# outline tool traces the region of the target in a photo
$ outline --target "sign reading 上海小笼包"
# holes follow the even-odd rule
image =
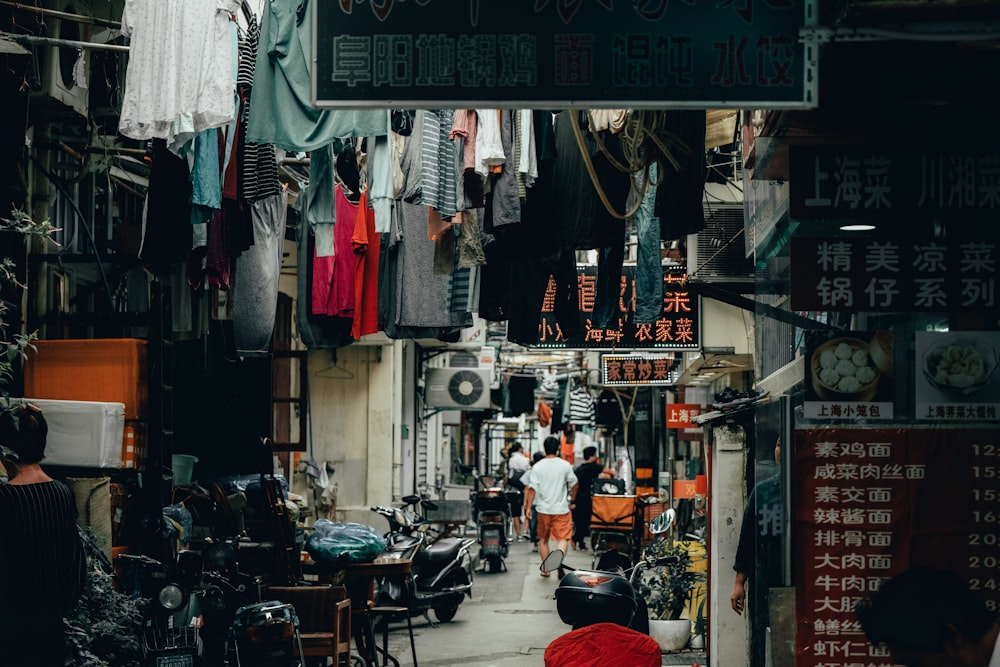
[[[997,307],[997,287],[1000,280],[1000,242],[988,239],[897,237],[794,237],[791,241],[791,307],[796,310],[910,312],[995,311]]]
[[[803,42],[799,39],[808,0],[749,0],[715,3],[686,0],[618,1],[514,0],[330,0],[313,3],[313,105],[319,108],[369,108],[473,106],[512,107],[577,105],[627,107],[660,106],[668,102],[695,108],[733,108],[750,105],[771,108],[813,108],[816,104]]]
[[[518,341],[529,348],[603,348],[619,350],[632,350],[638,348],[650,348],[674,350],[692,350],[700,348],[700,299],[683,271],[663,269],[662,305],[658,316],[650,322],[637,322],[635,310],[636,294],[635,265],[623,265],[616,289],[611,287],[603,297],[598,282],[598,268],[594,265],[577,265],[577,286],[578,318],[573,323],[577,331],[571,335],[561,326],[556,310],[557,288],[555,279],[550,276],[542,302],[537,341]]]
[[[601,384],[605,386],[667,386],[676,384],[679,373],[675,368],[678,358],[672,353],[666,354],[602,354],[601,359]]]

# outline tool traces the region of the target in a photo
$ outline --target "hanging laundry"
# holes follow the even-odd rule
[[[176,0],[170,2],[127,0],[122,15],[122,34],[130,38],[129,53],[119,126],[119,131],[126,137],[141,140],[160,138],[165,140],[169,149],[179,154],[187,143],[203,130],[228,125],[236,116],[234,71],[236,60],[236,25],[232,15],[240,8],[240,0]]]
[[[261,39],[257,55],[253,86],[258,93],[249,110],[247,142],[269,143],[289,151],[308,151],[327,145],[337,138],[385,135],[389,130],[390,110],[320,110],[313,107],[311,101],[311,78],[313,15],[311,8],[303,8],[303,0],[271,0],[266,3],[261,22]]]
[[[596,401],[586,387],[579,383],[569,392],[568,412],[567,410],[566,421],[576,425],[585,426],[593,428],[596,423]]]
[[[378,332],[378,270],[380,250],[380,235],[375,230],[375,213],[368,205],[368,190],[364,189],[358,205],[358,213],[354,230],[351,240],[356,259],[355,278],[355,304],[351,335],[356,340],[362,336]]]

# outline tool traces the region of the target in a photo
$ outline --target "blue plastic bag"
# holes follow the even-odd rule
[[[386,548],[386,540],[371,526],[355,523],[334,522],[327,519],[319,519],[315,522],[313,532],[306,541],[305,549],[315,562],[329,564],[371,562]]]

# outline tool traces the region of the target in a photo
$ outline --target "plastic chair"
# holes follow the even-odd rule
[[[350,665],[351,617],[350,599],[344,586],[334,585],[310,585],[306,586],[273,586],[268,588],[268,596],[293,606],[300,621],[300,634],[303,657],[332,657],[334,665],[340,665],[342,658],[345,665]]]

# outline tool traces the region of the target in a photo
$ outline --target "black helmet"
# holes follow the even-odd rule
[[[611,572],[576,570],[564,575],[555,592],[558,612],[561,620],[575,629],[581,627],[601,622],[610,622],[625,626],[630,624],[635,613],[637,605],[634,591],[628,580],[622,576]]]

